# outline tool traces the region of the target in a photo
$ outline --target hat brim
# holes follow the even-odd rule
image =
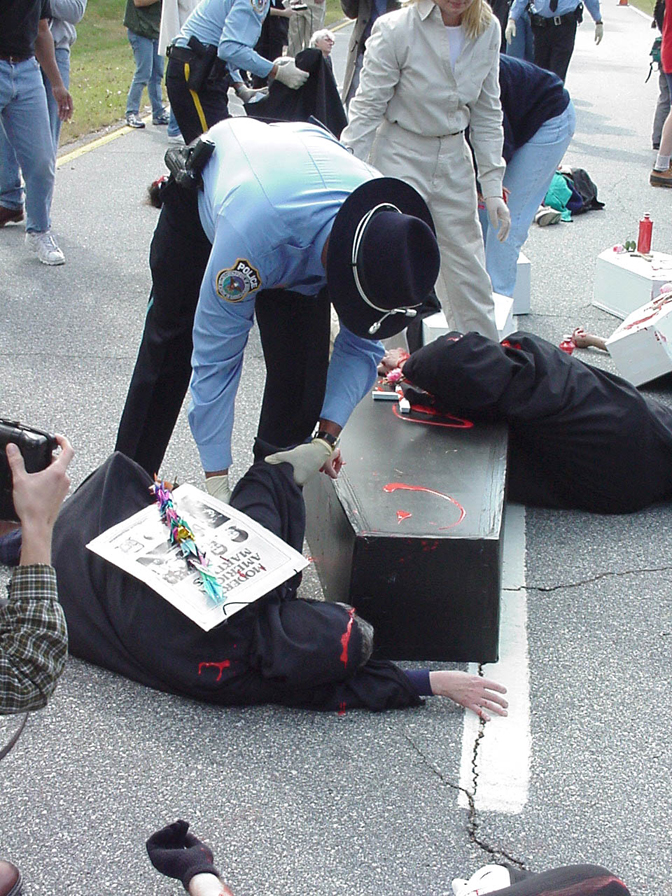
[[[380,177],[366,182],[358,187],[344,202],[335,218],[329,240],[326,270],[329,295],[341,322],[352,332],[363,338],[382,339],[400,332],[409,324],[410,318],[402,314],[393,314],[385,319],[375,334],[369,334],[369,328],[383,317],[384,313],[368,306],[361,297],[354,280],[351,261],[355,230],[365,214],[380,203],[388,203],[395,206],[404,214],[419,218],[435,232],[433,220],[426,202],[412,186],[396,178]],[[390,252],[394,252],[394,247],[390,245]]]

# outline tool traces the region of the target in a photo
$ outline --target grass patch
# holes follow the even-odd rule
[[[639,9],[644,12],[652,16],[655,3],[655,0],[629,0],[631,4]]]
[[[84,18],[77,27],[78,39],[72,50],[70,91],[73,97],[75,110],[72,121],[62,126],[61,145],[70,142],[84,135],[121,122],[125,116],[126,98],[134,72],[133,55],[123,23],[125,0],[89,0]],[[343,16],[339,0],[327,0],[326,25],[330,26],[341,20]],[[146,91],[142,99],[148,103]]]

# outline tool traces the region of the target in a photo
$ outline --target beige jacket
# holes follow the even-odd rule
[[[502,183],[505,167],[502,157],[503,135],[499,83],[500,26],[495,18],[477,39],[466,39],[453,73],[449,61],[449,43],[439,8],[430,0],[420,1],[378,19],[367,43],[359,89],[349,107],[350,122],[340,139],[359,159],[368,159],[376,132],[384,118],[413,133],[431,137],[440,137],[470,128],[470,142],[474,150],[482,192],[486,198],[502,195]]]

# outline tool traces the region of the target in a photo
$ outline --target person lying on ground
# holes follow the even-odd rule
[[[147,586],[85,548],[98,535],[152,503],[150,476],[137,464],[116,452],[80,486],[63,508],[54,531],[54,559],[60,594],[69,627],[70,650],[74,655],[159,690],[222,705],[247,705],[270,703],[320,710],[367,708],[374,711],[423,705],[423,696],[445,696],[488,720],[492,714],[507,715],[504,687],[493,681],[457,670],[403,670],[391,662],[371,659],[373,629],[347,605],[297,598],[300,576],[295,576],[211,630],[205,632]],[[263,452],[235,488],[231,503],[298,551],[303,548],[305,509],[301,488],[295,482],[291,464],[266,464]]]
[[[481,896],[486,893],[497,892],[502,896],[570,896],[622,896],[629,896],[629,891],[623,882],[611,872],[601,866],[584,864],[562,867],[539,874],[502,865],[488,865],[476,872],[469,880],[453,880],[454,896]],[[181,881],[190,896],[233,896],[232,892],[222,880],[214,864],[214,854],[208,846],[189,831],[189,822],[179,820],[155,832],[145,843],[151,864],[162,874]]]
[[[465,334],[451,333],[419,349],[400,365],[407,383],[423,391],[410,392],[411,405],[433,404],[438,410],[479,422],[504,421],[509,425],[508,498],[513,501],[534,506],[581,509],[597,513],[630,513],[672,497],[672,409],[640,393],[632,384],[614,374],[594,368],[535,335],[519,332],[512,334],[500,344],[473,332]],[[388,352],[381,369],[390,369],[399,358]]]

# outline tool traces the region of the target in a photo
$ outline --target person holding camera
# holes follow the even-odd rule
[[[31,474],[27,473],[21,452],[15,444],[6,444],[6,457],[13,485],[12,496],[16,514],[21,522],[20,557],[12,558],[0,555],[3,562],[18,562],[8,587],[9,600],[0,610],[0,714],[12,714],[44,708],[54,689],[66,663],[68,644],[65,618],[58,599],[55,571],[51,565],[51,548],[52,532],[59,510],[70,484],[66,471],[74,453],[69,441],[63,436],[55,436],[62,452],[45,470]],[[20,874],[15,865],[0,860],[0,896],[18,896],[21,888]],[[0,521],[0,543],[7,540],[5,536],[15,528],[15,523]]]

